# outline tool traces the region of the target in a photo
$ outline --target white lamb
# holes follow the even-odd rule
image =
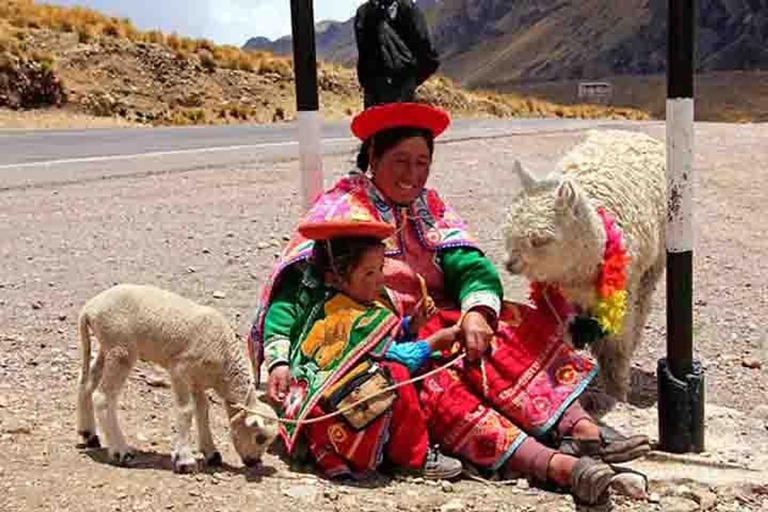
[[[180,473],[193,472],[198,468],[189,445],[189,436],[193,413],[196,419],[199,449],[208,465],[221,465],[222,459],[214,444],[209,422],[206,389],[212,388],[224,401],[230,424],[231,436],[235,448],[246,466],[257,465],[277,434],[277,417],[272,408],[257,397],[251,368],[244,353],[243,344],[223,316],[213,308],[205,307],[173,293],[153,287],[123,284],[103,291],[85,304],[79,318],[83,362],[79,383],[77,428],[87,447],[100,447],[96,429],[94,407],[112,460],[118,464],[125,465],[135,458],[134,450],[127,445],[118,423],[116,408],[119,394],[137,359],[155,363],[167,369],[170,374],[176,409],[176,433],[172,449],[173,470]],[[99,340],[100,348],[97,358],[91,366],[91,332]]]
[[[561,161],[556,172],[539,182],[516,163],[515,168],[521,178],[523,189],[510,206],[504,231],[507,253],[507,268],[513,274],[524,274],[529,280],[558,284],[565,296],[583,312],[592,312],[598,300],[596,281],[603,259],[606,237],[605,227],[596,210],[602,207],[615,218],[622,232],[630,260],[627,269],[627,310],[621,333],[603,338],[590,346],[598,360],[603,381],[609,393],[619,400],[626,400],[630,387],[630,367],[632,354],[640,341],[651,304],[652,295],[665,266],[665,214],[666,208],[665,145],[645,134],[623,131],[589,131],[585,140],[570,151]]]

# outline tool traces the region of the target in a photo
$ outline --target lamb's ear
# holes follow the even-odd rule
[[[519,160],[515,160],[512,171],[516,173],[520,180],[524,190],[529,190],[535,187],[538,181],[524,168]]]
[[[575,185],[571,181],[566,179],[561,182],[556,191],[556,206],[560,211],[575,210],[579,202],[579,192]]]
[[[245,425],[250,428],[258,426],[260,428],[264,428],[265,424],[264,420],[261,416],[254,414],[248,414],[245,419]]]

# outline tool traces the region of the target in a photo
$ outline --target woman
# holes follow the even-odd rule
[[[320,219],[352,204],[363,204],[381,221],[394,225],[397,234],[387,240],[386,283],[403,305],[403,315],[411,314],[422,296],[421,276],[440,310],[420,334],[460,321],[461,337],[468,358],[453,368],[433,375],[420,384],[420,398],[426,413],[431,438],[447,451],[481,467],[516,471],[540,482],[570,489],[578,499],[592,503],[603,500],[616,471],[605,463],[629,460],[649,451],[647,437],[622,438],[597,426],[576,401],[597,370],[594,365],[565,346],[560,320],[568,313],[565,304],[540,304],[538,308],[502,303],[502,285],[497,272],[469,235],[463,222],[435,191],[425,188],[433,158],[434,140],[449,126],[448,114],[425,105],[401,103],[369,108],[354,119],[351,130],[363,143],[358,159],[358,171],[343,179],[317,200],[309,215]],[[297,291],[307,284],[301,268],[311,253],[312,243],[298,235],[293,238],[262,294],[258,317],[251,334],[253,356],[257,365],[265,359],[269,368],[268,394],[279,405],[286,399],[290,372],[286,365],[296,323],[276,320],[280,311],[289,319],[305,307]]]

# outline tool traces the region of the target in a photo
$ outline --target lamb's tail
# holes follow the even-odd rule
[[[87,312],[83,311],[79,318],[79,328],[80,332],[82,364],[78,387],[77,420],[77,429],[84,442],[84,448],[100,448],[100,442],[96,432],[92,395],[95,387],[100,379],[100,364],[96,364],[96,369],[93,373],[98,375],[92,375],[91,368],[91,349],[90,318]]]
[[[79,317],[79,326],[81,346],[81,355],[82,359],[81,364],[80,384],[87,387],[90,380],[91,350],[90,319],[88,313],[84,310]]]

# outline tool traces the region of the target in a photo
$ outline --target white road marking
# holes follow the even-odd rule
[[[199,153],[213,153],[253,149],[259,149],[275,147],[279,147],[298,146],[298,141],[285,141],[283,142],[264,143],[249,145],[241,145],[210,147],[143,153],[120,155],[113,155],[90,157],[85,157],[40,161],[0,165],[0,170],[5,169],[17,169],[44,166],[51,166],[78,163],[84,163],[101,162],[115,160],[124,160],[194,154]],[[358,139],[350,138],[332,138],[330,139],[324,139],[322,143],[331,144],[354,143]]]

